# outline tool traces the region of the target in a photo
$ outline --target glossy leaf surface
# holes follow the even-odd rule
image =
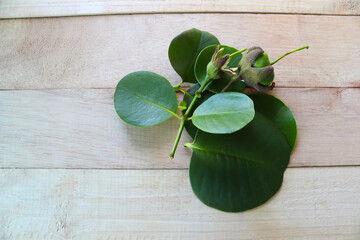
[[[195,63],[195,76],[198,82],[201,84],[204,82],[207,72],[207,66],[210,61],[213,54],[216,48],[216,45],[212,45],[207,47],[202,50],[197,59]],[[224,74],[220,79],[216,79],[211,83],[207,89],[208,90],[215,93],[219,93],[228,83],[231,79],[231,76]],[[238,92],[242,90],[246,87],[245,83],[240,81],[233,84],[227,91],[231,91]],[[242,57],[242,54],[238,54],[232,58],[228,65],[228,67],[232,68],[236,68]],[[221,45],[220,48],[224,48],[223,55],[227,54],[231,54],[239,50],[225,45]]]
[[[290,150],[292,150],[295,144],[297,133],[297,128],[295,119],[291,111],[282,101],[271,95],[265,94],[255,94],[248,96],[254,101],[255,110],[257,114],[261,114],[265,117],[269,119],[273,124],[277,126],[277,127],[285,137],[289,146]]]
[[[127,75],[119,81],[114,94],[114,103],[115,109],[119,117],[125,122],[133,126],[144,127],[152,126],[160,123],[172,117],[176,113],[177,107],[177,98],[172,86],[165,78],[153,72],[141,71],[137,72],[134,72]]]
[[[185,31],[174,38],[170,44],[168,54],[170,62],[174,69],[181,77],[185,82],[195,83],[196,81],[194,74],[194,64],[197,57],[201,50],[210,45],[219,44],[218,39],[210,33],[193,28],[189,30]]]
[[[204,91],[201,95],[201,98],[197,99],[193,107],[190,111],[188,117],[190,117],[194,114],[193,113],[198,106],[204,102],[209,98],[215,94],[213,93],[208,91]],[[188,134],[194,139],[197,131],[198,129],[192,122],[191,120],[185,122],[185,128]],[[200,88],[200,86],[197,82],[197,84],[194,84],[187,92],[192,96],[194,96],[196,91]],[[193,98],[185,94],[183,98],[183,101],[187,103],[189,106]],[[186,111],[182,111],[183,115],[185,112]]]
[[[219,134],[224,133],[232,133],[239,130],[248,124],[253,118],[255,114],[253,102],[247,95],[241,93],[231,92],[226,92],[217,94],[211,97],[203,103],[198,107],[196,109],[193,114],[192,119],[193,124],[198,128],[206,132]]]
[[[256,114],[254,120],[241,130],[231,134],[210,134],[199,130],[193,143],[185,145],[191,148],[193,152],[191,158],[189,173],[192,188],[197,197],[205,204],[211,207],[228,212],[237,212],[242,211],[256,207],[264,203],[276,193],[282,184],[284,172],[289,162],[290,151],[286,140],[279,130],[272,123],[272,122],[260,114]]]

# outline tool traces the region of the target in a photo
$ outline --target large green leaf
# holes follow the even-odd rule
[[[169,59],[171,64],[176,72],[180,75],[184,82],[188,82],[195,83],[196,81],[194,74],[194,64],[197,57],[201,50],[207,46],[215,44],[219,44],[218,39],[210,33],[193,28],[189,30],[185,31],[174,38],[170,44],[168,52]]]
[[[141,71],[134,72],[127,75],[119,81],[114,94],[114,103],[115,109],[119,117],[125,122],[133,126],[144,127],[152,126],[160,123],[170,118],[175,115],[177,108],[177,98],[172,86],[167,79],[153,72]]]
[[[193,143],[185,145],[193,149],[191,159],[189,173],[192,188],[197,197],[204,203],[209,206],[227,212],[237,212],[242,211],[256,207],[262,204],[272,197],[278,190],[282,184],[283,174],[289,162],[290,151],[286,140],[279,130],[272,123],[272,122],[260,114],[256,114],[252,122],[241,130],[231,134],[210,134],[199,130]]]
[[[216,45],[212,45],[207,47],[203,49],[196,60],[195,65],[195,76],[198,82],[201,84],[204,82],[207,72],[207,66],[210,61],[213,54],[216,48]],[[221,92],[221,91],[228,83],[231,79],[230,75],[224,74],[220,79],[216,79],[211,83],[207,89],[212,92],[217,93]],[[240,81],[233,84],[227,91],[231,91],[238,92],[242,90],[246,87],[246,83]],[[232,58],[228,65],[228,67],[232,68],[236,68],[242,57],[242,54],[238,54]],[[223,55],[227,54],[231,54],[239,50],[225,45],[221,45],[220,48],[224,48]]]
[[[224,133],[231,133],[239,130],[245,126],[254,118],[255,112],[253,102],[247,95],[241,93],[231,92],[226,92],[217,94],[211,97],[199,106],[194,112],[192,117],[192,121],[196,127],[206,132],[219,134]]]
[[[197,99],[197,100],[190,111],[188,117],[191,117],[193,113],[198,106],[204,102],[209,98],[215,94],[208,91],[204,91],[201,95],[201,98]],[[198,129],[192,122],[192,121],[188,120],[190,121],[186,121],[185,126],[185,128],[188,134],[193,138],[195,138],[196,133]],[[192,96],[194,96],[196,91],[200,88],[200,85],[197,83],[190,87],[187,92]],[[186,102],[187,106],[189,106],[193,98],[185,94],[183,98],[183,101]],[[182,111],[183,115],[185,112],[186,111]]]
[[[253,100],[257,114],[261,114],[268,118],[272,123],[276,125],[285,137],[291,150],[292,150],[295,144],[297,133],[297,129],[296,122],[294,118],[290,109],[280,100],[273,96],[266,94],[254,94],[249,96]]]

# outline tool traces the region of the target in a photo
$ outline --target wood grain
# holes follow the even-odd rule
[[[0,91],[0,105],[0,239],[255,239],[360,239],[360,124],[358,120],[360,113],[360,0],[256,0],[252,1],[238,0],[186,0],[182,1],[168,0],[47,1],[43,0],[0,0],[0,20],[0,39]],[[179,123],[176,118],[155,127],[143,129],[127,126],[115,114],[112,101],[113,89],[120,78],[133,71],[148,70],[162,74],[174,84],[180,81],[167,60],[167,49],[172,37],[193,26],[217,35],[222,43],[240,48],[261,45],[273,60],[289,50],[309,44],[311,49],[288,57],[275,65],[277,88],[271,93],[284,101],[292,110],[298,125],[298,139],[281,191],[263,206],[240,214],[223,213],[205,206],[192,194],[187,171],[191,151],[182,145],[192,140],[184,133],[175,159],[167,159]],[[14,18],[92,15],[123,14],[119,15],[31,19],[6,19]],[[192,13],[197,12],[208,14],[163,14],[168,13]],[[336,15],[343,16],[321,16],[317,14]]]
[[[262,206],[242,213],[226,213],[207,207],[196,198],[191,189],[186,170],[120,170],[0,170],[0,222],[2,227],[0,233],[0,239],[171,239],[239,239],[276,239],[360,239],[360,167],[335,168],[318,168],[288,169],[285,174],[283,185],[279,193]]]
[[[96,0],[92,1],[82,0],[64,0],[60,1],[38,0],[2,0],[0,3],[0,18],[17,18],[38,17],[61,16],[95,15],[102,14],[117,14],[150,13],[175,13],[192,12],[196,13],[203,12],[228,12],[232,13],[237,12],[244,13],[248,12],[259,13],[290,13],[313,14],[331,14],[354,15],[359,15],[360,11],[360,3],[356,0],[274,0],[270,1],[262,0],[254,0],[250,1],[242,0],[222,0],[218,1],[208,0],[184,0],[180,1],[172,0],[138,0],[134,1],[124,0],[110,0],[104,1]]]
[[[174,159],[167,159],[179,125],[178,119],[174,118],[160,125],[148,128],[138,128],[126,125],[117,116],[114,110],[112,101],[113,89],[94,89],[90,90],[52,90],[0,91],[0,167],[5,168],[135,168],[139,169],[150,168],[188,168],[191,151],[182,145],[191,140],[185,132],[183,136]],[[271,93],[283,100],[291,109],[297,121],[298,129],[298,137],[296,146],[291,158],[290,166],[320,166],[343,165],[360,165],[360,123],[358,119],[360,112],[360,88],[325,88],[311,89],[281,88],[275,90]]]
[[[360,16],[344,16],[340,17],[328,16],[256,14],[171,14],[162,15],[152,14],[150,15],[136,15],[58,18],[11,20],[0,21],[0,89],[96,88],[114,88],[118,80],[130,72],[138,70],[148,70],[162,74],[173,83],[179,82],[179,78],[172,68],[167,57],[168,45],[175,36],[184,30],[194,27],[211,32],[217,36],[223,44],[231,45],[240,49],[256,45],[262,46],[273,60],[290,50],[309,44],[310,49],[289,56],[275,65],[277,87],[360,87]]]

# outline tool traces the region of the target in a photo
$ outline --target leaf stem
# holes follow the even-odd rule
[[[172,115],[181,120],[182,120],[182,116],[181,118],[178,114],[172,112]]]
[[[230,59],[236,55],[237,55],[247,50],[247,48],[244,48],[244,49],[237,51],[231,54],[230,55],[229,57]]]
[[[188,92],[181,88],[173,88],[178,91],[179,91],[184,94],[189,96],[192,97]]]
[[[174,86],[173,85],[173,89],[176,91],[179,91],[184,94],[189,95],[191,98],[192,96],[190,94],[183,89],[179,87],[183,84],[183,79],[180,83]]]
[[[273,65],[280,60],[286,56],[294,52],[296,52],[304,49],[308,49],[309,47],[310,46],[306,46],[299,48],[286,53],[280,57],[276,60],[270,63],[270,65]]]
[[[183,79],[180,83],[172,87],[176,90],[179,89],[179,88],[183,82]]]
[[[241,79],[237,76],[232,77],[231,79],[225,87],[223,88],[221,92],[223,92],[227,91],[230,86],[236,82],[240,80]]]
[[[181,117],[181,121],[176,138],[175,139],[172,149],[170,153],[169,158],[173,158],[176,150],[182,133],[185,125],[185,123],[188,119],[188,117],[187,117],[195,103],[197,99],[201,97],[201,94],[204,90],[206,86],[207,86],[211,79],[207,75],[205,78],[205,79],[201,86],[197,91],[194,96],[184,115]]]

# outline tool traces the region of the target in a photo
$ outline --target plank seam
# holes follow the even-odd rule
[[[317,16],[323,16],[346,17],[359,17],[360,15],[360,14],[332,14],[310,13],[295,13],[273,12],[223,12],[219,11],[197,12],[158,12],[154,11],[156,12],[145,12],[123,13],[110,13],[98,14],[70,15],[38,16],[30,17],[32,16],[26,17],[1,17],[0,15],[0,20],[5,20],[28,19],[33,19],[52,18],[56,18],[79,17],[98,17],[102,16],[121,15],[151,15],[182,14],[236,14],[245,14],[262,15],[260,14],[269,15],[294,15]]]
[[[95,88],[46,88],[37,88],[31,89],[33,88],[25,89],[20,88],[18,89],[0,89],[0,93],[2,91],[45,91],[66,90],[113,90],[115,91],[116,86],[112,87],[114,88],[107,87],[101,88],[103,87]],[[356,89],[360,88],[360,86],[338,87],[326,86],[322,87],[304,86],[300,87],[296,86],[276,86],[276,89],[324,89]],[[192,86],[190,85],[188,85],[183,87],[186,90]]]
[[[109,170],[130,171],[172,171],[176,170],[187,171],[190,169],[188,168],[46,168],[42,167],[36,168],[38,167],[24,168],[14,168],[8,167],[10,168],[4,167],[6,168],[0,168],[0,170]],[[320,168],[352,168],[356,167],[356,168],[360,167],[360,165],[329,165],[319,166],[313,165],[315,166],[288,166],[287,168],[295,169]]]

